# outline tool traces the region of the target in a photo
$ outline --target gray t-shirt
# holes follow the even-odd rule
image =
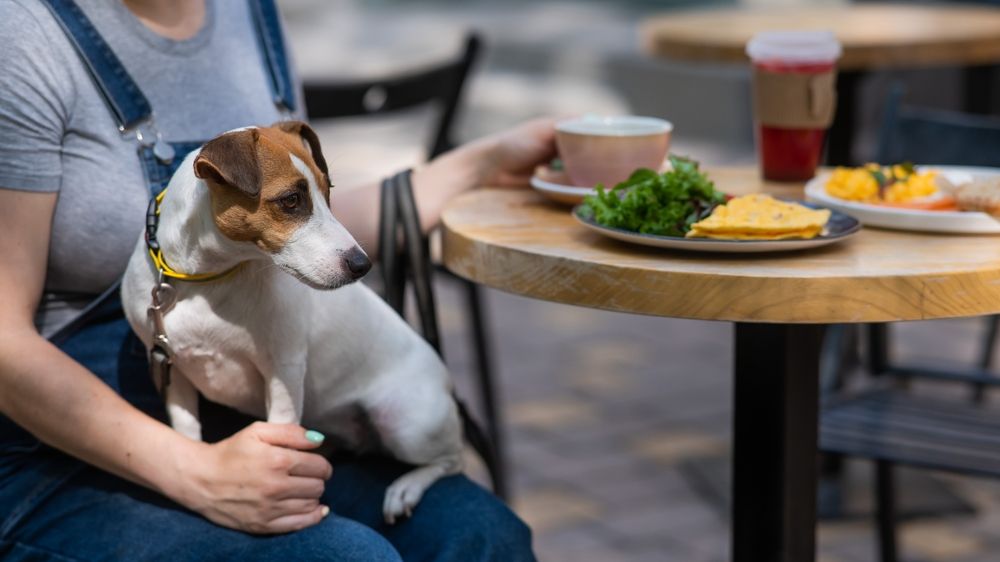
[[[46,7],[36,0],[0,0],[0,39],[3,55],[0,65],[0,188],[58,193],[48,258],[45,293],[36,315],[36,324],[44,335],[51,334],[122,274],[143,226],[149,194],[137,154],[135,135],[122,135],[77,53]],[[149,30],[118,0],[76,0],[152,104],[159,130],[167,141],[204,141],[224,131],[248,125],[273,123],[282,117],[273,103],[247,0],[208,0],[205,26],[192,38],[181,41],[169,40]],[[0,237],[6,226],[0,223]]]

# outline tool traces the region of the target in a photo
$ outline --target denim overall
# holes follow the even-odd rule
[[[0,414],[0,561],[34,560],[358,560],[373,561],[406,559],[471,561],[482,560],[532,560],[529,530],[497,499],[462,476],[447,477],[428,490],[412,519],[391,527],[382,524],[381,505],[386,486],[408,468],[381,458],[336,462],[334,474],[321,500],[333,512],[319,524],[299,532],[276,536],[256,536],[220,527],[155,493],[93,468],[44,444]],[[152,197],[162,191],[186,155],[202,145],[203,141],[165,143],[156,131],[151,105],[116,56],[73,0],[43,0],[85,61],[121,132],[137,138],[139,156]],[[146,350],[124,319],[117,284],[93,301],[79,318],[50,338],[60,349],[95,374],[133,405],[160,421],[168,421],[164,405],[149,376]],[[249,0],[262,56],[269,75],[274,101],[285,112],[295,111],[294,91],[274,0]]]

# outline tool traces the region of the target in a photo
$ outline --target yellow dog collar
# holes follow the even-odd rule
[[[190,282],[207,282],[222,279],[232,274],[246,262],[241,262],[222,272],[192,274],[176,271],[168,265],[163,257],[163,253],[156,236],[159,223],[160,205],[166,193],[166,188],[151,200],[147,210],[145,238],[148,253],[158,271],[165,277]]]

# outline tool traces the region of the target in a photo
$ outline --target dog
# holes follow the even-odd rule
[[[177,299],[162,320],[174,355],[165,400],[172,427],[189,438],[201,440],[197,395],[273,423],[300,424],[327,434],[336,445],[356,451],[380,450],[416,467],[388,486],[382,510],[388,523],[410,514],[426,490],[439,478],[462,471],[461,425],[449,375],[439,355],[369,288],[357,282],[372,264],[349,232],[336,220],[329,205],[329,174],[316,133],[305,123],[287,120],[270,126],[238,129],[220,135],[187,156],[169,183],[160,205],[156,239],[171,270],[190,274],[233,271],[221,279],[208,282],[173,281]],[[155,327],[147,311],[159,274],[144,237],[137,243],[122,281],[122,298],[127,320],[148,349],[153,349]]]

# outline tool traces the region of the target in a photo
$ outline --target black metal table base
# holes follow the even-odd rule
[[[823,326],[737,323],[735,333],[732,522],[732,561],[737,562],[809,562],[815,559],[816,499],[818,461],[817,450],[819,388],[819,357]]]

